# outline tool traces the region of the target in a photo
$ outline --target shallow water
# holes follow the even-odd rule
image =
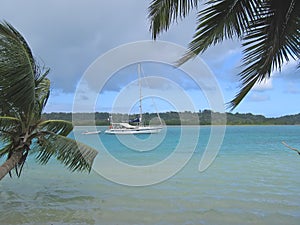
[[[282,145],[280,141],[285,141],[292,146],[299,147],[300,126],[229,126],[218,156],[209,169],[202,173],[198,172],[198,164],[207,142],[210,130],[208,126],[200,129],[200,139],[192,158],[182,170],[169,179],[161,183],[144,187],[131,187],[117,184],[107,180],[94,171],[89,174],[79,173],[71,173],[53,159],[47,166],[37,165],[32,158],[24,167],[23,176],[19,179],[6,177],[0,183],[0,224],[139,224],[207,224],[211,225],[254,224],[275,224],[298,225],[300,220],[300,157],[295,153]],[[121,144],[115,137],[101,133],[99,137],[104,145],[112,155],[122,161],[136,165],[149,165],[165,158],[176,148],[180,134],[180,127],[169,127],[163,142],[156,147],[154,151],[138,152]],[[82,136],[81,141],[99,148],[91,136]],[[198,127],[191,127],[191,132]],[[187,153],[184,151],[178,155]]]

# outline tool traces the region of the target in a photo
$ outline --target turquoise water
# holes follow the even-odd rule
[[[300,217],[300,158],[296,153],[281,145],[282,140],[293,146],[299,148],[300,126],[229,126],[226,130],[226,134],[218,156],[210,167],[201,174],[198,170],[198,165],[210,134],[210,127],[200,128],[200,140],[191,159],[182,170],[169,179],[158,184],[142,187],[132,187],[117,184],[107,180],[94,171],[89,174],[79,173],[71,173],[53,159],[47,166],[38,165],[31,159],[24,167],[23,176],[19,179],[6,177],[0,183],[0,224],[140,224],[201,224],[212,225],[273,224],[299,225]],[[115,137],[101,133],[99,137],[105,148],[117,159],[133,165],[149,165],[166,158],[178,145],[178,140],[180,136],[180,127],[169,127],[162,142],[154,150],[141,152],[124,145]],[[79,139],[88,144],[99,148],[91,136],[79,134]],[[188,146],[179,155],[187,154],[193,147]],[[197,127],[190,127],[190,133],[196,132]],[[149,137],[141,136],[146,142]],[[150,140],[155,144],[156,139]]]

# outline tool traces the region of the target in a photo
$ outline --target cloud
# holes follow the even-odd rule
[[[297,81],[298,83],[300,79],[300,69],[297,68],[299,62],[296,61],[296,60],[292,60],[282,65],[281,71],[274,71],[272,75],[274,77],[289,80],[293,80],[293,82]]]
[[[293,94],[300,94],[300,91],[299,84],[292,82],[289,81],[285,86],[285,88],[284,93]]]
[[[81,77],[94,60],[116,47],[132,42],[152,39],[149,30],[149,22],[147,18],[149,1],[128,0],[124,1],[116,0],[105,1],[93,0],[86,1],[56,0],[28,0],[24,1],[1,1],[0,13],[1,18],[9,22],[23,34],[31,47],[35,56],[51,69],[50,76],[53,92],[46,111],[71,111],[74,93]],[[200,56],[212,71],[213,76],[223,88],[226,95],[232,97],[239,84],[237,75],[240,71],[240,62],[242,55],[241,43],[236,40],[226,40],[221,43],[211,47]],[[144,66],[146,76],[160,76],[171,80],[188,92],[199,93],[199,87],[195,84],[201,82],[201,90],[213,92],[215,87],[202,68],[197,67],[193,68],[193,74],[197,79],[196,83],[183,74],[171,67],[154,66],[149,64]],[[273,80],[255,87],[252,98],[253,101],[267,101],[269,97],[261,92],[267,90],[273,93],[277,89],[276,85],[280,79],[284,80],[282,87],[289,81],[293,84],[280,89],[280,92],[297,94],[300,80],[300,70],[296,70],[297,62],[293,61],[283,66],[281,73],[275,72],[271,75]],[[168,32],[163,32],[157,40],[163,40],[186,46],[191,41],[196,28],[197,14],[195,10],[186,18],[173,24]],[[106,83],[104,91],[108,102],[113,100],[115,95],[136,78],[135,68],[131,67],[126,70],[121,70]],[[90,86],[86,85],[85,89],[80,93],[82,105],[97,94]],[[167,82],[156,82],[152,80],[152,89],[170,89]],[[167,49],[160,49],[158,56],[163,53]],[[130,51],[123,57],[131,57]],[[108,63],[114,64],[118,62],[112,60]],[[102,103],[102,107],[107,107],[106,103]],[[93,81],[97,85],[97,78]],[[174,53],[177,58],[181,56]],[[195,96],[194,102],[198,101]]]
[[[37,58],[42,59],[46,66],[51,67],[51,72],[49,76],[52,82],[53,87],[67,93],[74,91],[77,83],[88,67],[96,58],[111,49],[125,43],[147,39],[151,39],[151,35],[149,31],[149,22],[147,19],[147,9],[149,2],[132,0],[122,1],[115,0],[109,1],[104,1],[92,0],[87,2],[66,0],[62,1],[58,0],[45,1],[31,0],[25,1],[4,1],[1,5],[0,12],[3,18],[11,23],[25,36]],[[192,37],[196,24],[196,11],[183,20],[173,24],[168,32],[162,34],[159,39],[170,41],[186,46]],[[219,62],[238,48],[234,42],[226,41],[226,44],[211,48],[207,52],[203,57],[207,61],[212,61]],[[192,84],[186,83],[187,89]],[[117,84],[115,88],[119,88]]]
[[[256,83],[253,88],[252,90],[255,91],[263,92],[264,91],[269,90],[273,88],[272,83],[272,78],[267,78],[269,79],[266,79],[260,82],[261,83]]]
[[[237,68],[240,66],[241,62],[242,53],[241,44],[239,41],[235,40],[224,40],[223,42],[210,47],[204,52],[201,56],[209,65],[212,68],[219,73],[220,73],[220,77],[224,79],[232,79],[233,75],[239,74],[238,73],[240,69],[241,68]]]
[[[256,93],[252,93],[248,98],[249,101],[256,102],[263,102],[268,101],[270,100],[270,96],[269,95]]]
[[[146,12],[147,2],[130,0],[128,1],[102,1],[92,0],[87,2],[66,0],[62,1],[57,0],[45,1],[30,0],[26,1],[18,1],[2,2],[0,12],[3,18],[14,25],[25,37],[29,43],[37,57],[43,59],[46,65],[52,69],[50,76],[55,88],[61,89],[66,92],[72,92],[75,88],[77,82],[91,62],[97,57],[110,49],[126,42],[144,39],[148,36],[148,30],[146,21]]]

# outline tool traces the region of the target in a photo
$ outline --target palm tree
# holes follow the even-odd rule
[[[8,172],[11,176],[11,170],[15,168],[17,176],[20,176],[24,164],[27,158],[28,154],[33,153],[39,163],[46,164],[53,155],[61,162],[73,171],[90,171],[94,159],[97,153],[97,151],[83,144],[77,143],[73,140],[66,137],[73,129],[72,123],[61,120],[50,120],[44,121],[42,118],[42,112],[47,102],[50,91],[50,81],[46,77],[50,70],[39,65],[35,59],[27,43],[20,33],[11,25],[3,21],[0,25],[0,147],[0,157],[7,156],[6,160],[0,167],[0,181]]]
[[[269,78],[272,71],[276,70],[280,70],[283,64],[291,59],[299,60],[300,56],[299,36],[300,30],[300,0],[207,0],[205,8],[197,12],[197,27],[193,39],[189,44],[187,53],[178,60],[178,66],[197,55],[203,53],[209,46],[214,45],[226,39],[238,38],[242,43],[244,56],[242,67],[244,68],[239,74],[242,84],[241,90],[229,104],[232,110],[238,105],[255,84]],[[193,8],[198,8],[200,0],[154,0],[150,3],[149,10],[150,29],[152,33],[152,38],[155,40],[160,32],[167,31],[172,23],[187,16]]]

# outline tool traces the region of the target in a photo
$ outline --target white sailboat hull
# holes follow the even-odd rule
[[[127,134],[150,134],[159,133],[161,131],[162,127],[150,127],[145,126],[141,127],[137,127],[129,129],[127,128],[111,128],[105,131],[106,134],[126,135]]]

